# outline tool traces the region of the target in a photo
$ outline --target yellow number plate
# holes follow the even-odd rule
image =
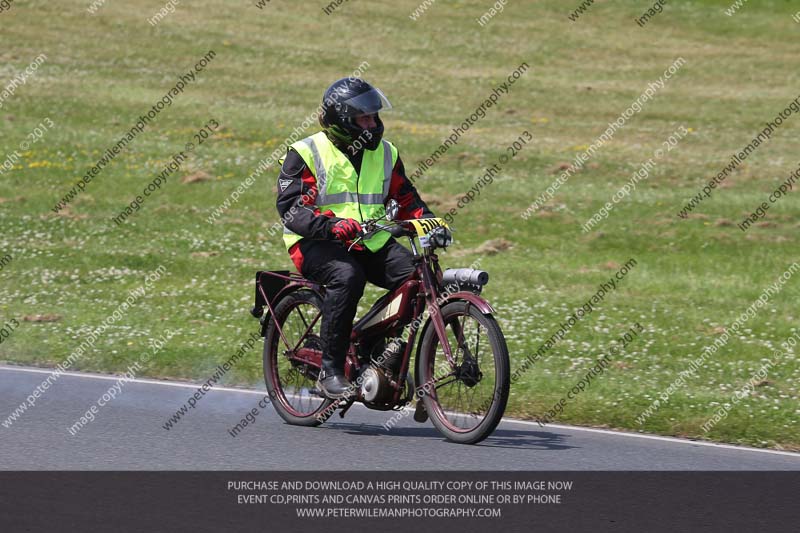
[[[417,233],[417,237],[423,237],[427,235],[433,228],[442,226],[447,228],[448,226],[445,220],[440,218],[427,218],[425,219],[419,219],[410,221],[414,227]]]

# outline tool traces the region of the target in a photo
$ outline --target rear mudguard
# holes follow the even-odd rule
[[[457,301],[467,301],[476,307],[481,313],[486,315],[493,314],[495,311],[489,302],[479,295],[466,291],[461,291],[450,294],[447,298],[440,302],[439,307],[443,307],[449,303]],[[432,321],[429,315],[421,329],[417,341],[417,346],[415,358],[415,362],[414,381],[417,386],[421,385],[419,369],[420,354],[422,341],[426,332]]]

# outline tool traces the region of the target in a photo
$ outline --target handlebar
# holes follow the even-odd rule
[[[394,237],[399,237],[411,235],[411,231],[403,225],[398,224],[387,226],[380,224],[376,224],[376,229],[384,230],[390,233]]]
[[[361,241],[371,236],[378,231],[383,230],[387,231],[394,237],[408,236],[412,234],[411,231],[401,224],[385,225],[378,222],[379,218],[374,220],[369,220],[362,223],[362,231],[358,237],[354,240],[348,248],[348,252],[357,244]]]

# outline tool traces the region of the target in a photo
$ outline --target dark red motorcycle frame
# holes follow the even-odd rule
[[[396,336],[406,325],[417,323],[427,307],[430,315],[422,328],[423,335],[429,324],[433,324],[446,358],[454,366],[454,360],[440,312],[442,306],[452,301],[466,301],[485,314],[494,313],[492,306],[481,296],[470,291],[460,290],[440,299],[440,288],[442,273],[435,253],[414,256],[416,270],[396,289],[383,296],[374,304],[372,309],[354,324],[346,359],[345,374],[351,381],[357,378],[361,365],[355,347],[367,332],[373,335]],[[265,335],[268,317],[272,317],[272,321],[289,353],[290,358],[317,368],[321,366],[322,351],[300,346],[321,316],[321,312],[314,318],[295,346],[291,346],[275,316],[274,311],[281,299],[294,291],[306,288],[314,291],[324,298],[324,286],[305,278],[299,274],[287,271],[259,271],[256,275],[256,303],[251,313],[262,321],[262,336]],[[395,405],[401,405],[406,402],[401,398],[413,350],[420,327],[410,328],[407,340],[398,382],[393,383],[394,392],[391,402]],[[397,318],[387,321],[383,321],[362,330],[363,324],[368,320],[377,303],[384,299],[391,301],[399,295],[404,295]],[[415,383],[419,388],[419,368],[415,368]],[[268,313],[264,316],[264,305]],[[455,331],[459,338],[462,333]]]

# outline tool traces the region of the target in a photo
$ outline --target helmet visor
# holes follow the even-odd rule
[[[340,113],[343,117],[354,117],[359,115],[372,114],[376,113],[380,110],[389,110],[393,108],[390,103],[383,93],[377,87],[342,102],[342,109]]]

